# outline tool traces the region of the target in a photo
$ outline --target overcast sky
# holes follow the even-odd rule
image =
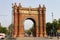
[[[12,3],[16,3],[14,2],[18,3],[16,4],[21,3],[23,7],[27,7],[31,6],[34,7],[38,7],[40,3],[41,5],[45,4],[47,9],[46,10],[46,22],[51,22],[52,20],[51,14],[53,11],[54,15],[54,19],[56,19],[60,18],[60,0],[0,0],[0,21],[3,26],[8,27],[8,24],[9,26],[12,22]]]

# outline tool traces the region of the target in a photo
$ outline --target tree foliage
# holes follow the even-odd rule
[[[25,34],[26,32],[29,36],[31,33],[31,31],[29,30],[25,30]]]
[[[13,33],[13,29],[14,25],[12,24],[10,24],[8,28],[9,35]]]
[[[6,35],[8,31],[6,27],[0,26],[0,33],[5,33]]]
[[[53,30],[54,34],[56,34],[58,29],[60,29],[60,19],[56,20],[55,18],[51,24],[51,22],[47,22],[46,24],[47,30],[47,34],[50,35]],[[52,31],[51,32],[51,30],[52,30]]]

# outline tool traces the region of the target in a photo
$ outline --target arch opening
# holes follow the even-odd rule
[[[24,32],[25,30],[24,34],[25,32],[25,37],[30,37],[33,36],[31,37],[36,37],[36,24],[35,20],[31,18],[27,18],[24,22]]]

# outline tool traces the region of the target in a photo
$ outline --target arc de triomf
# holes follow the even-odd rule
[[[14,29],[13,36],[14,38],[19,37],[24,37],[24,33],[25,35],[24,30],[24,23],[23,25],[24,21],[25,20],[29,19],[32,20],[34,23],[34,27],[35,31],[34,29],[35,34],[34,32],[34,37],[46,37],[47,36],[46,33],[46,8],[44,4],[42,8],[40,4],[38,8],[30,8],[32,7],[26,8],[22,7],[20,3],[19,4],[18,6],[16,3],[13,5],[13,9],[14,21]]]

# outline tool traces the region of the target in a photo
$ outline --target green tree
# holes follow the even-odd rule
[[[31,31],[29,30],[25,30],[25,34],[26,32],[29,36],[31,33]]]
[[[30,29],[31,32],[33,36],[37,36],[35,34],[36,30],[33,25]]]
[[[5,33],[6,35],[8,31],[6,27],[4,27],[0,26],[0,33]]]
[[[14,25],[12,24],[10,24],[8,28],[8,30],[9,34],[8,32],[9,35],[13,33],[13,29]]]
[[[25,30],[25,33],[30,34],[31,34],[35,37],[36,36],[35,33],[35,29],[33,25],[29,30]]]
[[[47,22],[46,24],[47,30],[47,34],[50,35],[52,33],[50,32],[54,33],[54,36],[56,34],[57,30],[58,28],[59,30],[60,24],[60,19],[58,20],[54,19],[53,22],[54,23]]]
[[[54,19],[52,24],[57,31],[58,25],[58,23],[56,19]]]
[[[52,23],[48,22],[46,23],[47,35],[50,35],[51,33],[52,27]]]
[[[56,29],[59,29],[60,27],[60,18],[58,21],[58,28]]]

